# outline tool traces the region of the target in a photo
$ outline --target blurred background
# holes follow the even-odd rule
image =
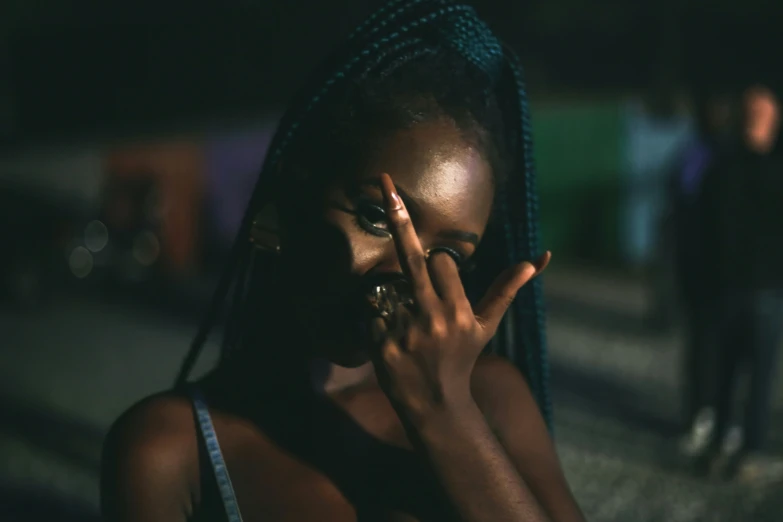
[[[121,412],[141,397],[170,386],[215,284],[286,98],[333,45],[379,4],[380,0],[231,1],[204,7],[192,2],[83,2],[3,0],[0,11],[0,521],[97,520],[99,451],[105,430]],[[780,86],[783,9],[773,1],[751,0],[522,1],[482,0],[477,9],[521,56],[527,68],[540,184],[544,244],[555,256],[546,278],[557,440],[562,461],[577,498],[591,521],[778,521],[783,510],[779,481],[753,483],[697,478],[682,469],[676,448],[683,417],[683,315],[673,274],[671,216],[666,187],[672,163],[696,132],[699,93],[730,93],[757,81],[775,90]],[[770,454],[783,457],[783,395],[775,389]],[[208,368],[216,353],[214,341],[200,367]]]

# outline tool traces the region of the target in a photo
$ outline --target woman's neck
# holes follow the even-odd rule
[[[315,358],[310,361],[311,377],[311,381],[314,392],[326,395],[335,395],[346,390],[370,384],[376,383],[374,369],[372,363],[366,363],[358,367],[352,368],[348,368],[334,364],[323,358]]]
[[[286,298],[278,293],[286,291],[278,287],[268,294],[267,305],[261,308],[268,310],[265,323],[266,333],[259,336],[261,342],[276,354],[292,354],[292,349],[294,357],[284,357],[288,363],[294,365],[297,373],[308,368],[310,390],[319,395],[330,395],[374,381],[375,375],[371,362],[357,367],[346,367],[335,364],[323,353],[323,347],[315,345],[315,341],[308,336],[295,333],[307,331],[291,313],[291,307],[285,305]]]
[[[333,396],[343,391],[376,383],[374,371],[371,362],[352,368],[336,365],[320,354],[318,347],[312,345],[311,339],[296,333],[302,330],[282,300],[267,299],[256,308],[258,320],[235,353],[226,358],[207,380],[222,390],[221,395],[233,397],[232,402],[238,401],[248,405],[259,400],[268,401],[270,397],[279,397],[291,403],[319,396]]]
[[[291,419],[292,415],[300,420],[285,423],[292,429],[312,416],[313,408],[323,400],[337,404],[342,403],[344,398],[360,390],[374,387],[377,382],[372,364],[368,363],[356,368],[345,368],[320,358],[312,358],[295,366],[287,364],[266,364],[262,366],[237,359],[226,361],[199,382],[213,406],[242,417],[253,419]]]

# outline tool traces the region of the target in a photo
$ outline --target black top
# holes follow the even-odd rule
[[[705,177],[699,204],[704,243],[705,284],[714,292],[737,290],[783,289],[783,161],[778,154],[762,155],[743,149],[732,149],[715,160]]]
[[[443,493],[425,462],[414,452],[387,444],[369,435],[347,415],[327,400],[316,400],[311,406],[310,417],[306,422],[312,430],[290,430],[275,422],[263,422],[266,433],[280,445],[329,477],[356,509],[359,522],[373,522],[385,519],[384,514],[393,511],[411,514],[423,522],[434,522],[454,519]],[[194,522],[227,522],[228,519],[214,472],[210,464],[210,457],[203,430],[198,428],[201,500],[190,520]]]

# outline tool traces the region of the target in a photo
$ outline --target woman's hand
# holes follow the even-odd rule
[[[415,313],[400,305],[391,321],[377,319],[373,327],[376,336],[375,369],[382,387],[396,408],[415,424],[425,421],[434,414],[447,411],[455,413],[471,404],[470,380],[475,362],[494,334],[505,312],[521,287],[546,268],[551,256],[548,251],[536,263],[524,262],[508,269],[497,278],[475,309],[470,304],[465,294],[456,263],[451,256],[437,253],[427,258],[406,209],[389,175],[382,174],[382,185],[390,228],[403,269],[410,281],[415,302]]]

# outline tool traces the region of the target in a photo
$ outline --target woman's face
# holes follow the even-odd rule
[[[389,173],[408,208],[424,250],[446,248],[460,266],[466,264],[475,252],[487,225],[492,207],[494,187],[491,169],[478,150],[466,142],[455,125],[448,120],[417,124],[411,129],[396,132],[374,144],[362,165],[352,172],[339,175],[335,181],[311,197],[303,197],[301,201],[310,201],[299,208],[295,198],[285,200],[294,208],[284,209],[283,280],[289,307],[315,348],[316,354],[344,366],[357,366],[368,360],[370,310],[367,297],[372,284],[402,274],[393,240],[388,231],[379,180],[382,173]]]

